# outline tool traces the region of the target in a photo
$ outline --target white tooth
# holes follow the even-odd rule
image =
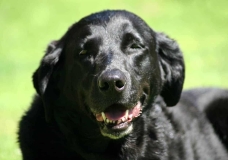
[[[118,119],[117,124],[120,124],[121,122],[121,120],[119,120]]]
[[[104,112],[101,112],[103,120],[105,121],[106,120],[106,116],[105,116]]]
[[[106,119],[106,122],[109,123],[111,121],[108,119]]]
[[[125,117],[121,118],[122,122],[126,121],[125,120]]]
[[[127,120],[128,119],[129,111],[130,110],[126,110],[125,116]]]

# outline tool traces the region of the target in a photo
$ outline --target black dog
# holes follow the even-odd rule
[[[154,31],[139,17],[126,11],[103,11],[89,16],[72,25],[66,33],[60,40],[52,42],[48,47],[39,67],[33,75],[33,82],[37,93],[30,109],[22,119],[20,123],[19,140],[24,160],[128,160],[227,160],[228,156],[226,152],[227,140],[227,118],[228,112],[226,108],[228,99],[227,92],[218,90],[197,90],[185,92],[178,106],[171,108],[165,106],[175,106],[180,99],[184,78],[184,64],[182,54],[176,42],[165,35]],[[218,97],[208,104],[201,100],[210,92],[226,95],[218,113],[213,118],[213,112],[217,110],[212,107],[212,113],[208,107],[216,100],[220,101]],[[224,117],[219,119],[220,111]],[[212,125],[216,128],[214,133]],[[204,107],[198,108],[199,104]]]

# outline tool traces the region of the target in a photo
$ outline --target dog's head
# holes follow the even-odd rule
[[[39,67],[34,74],[33,78],[35,87],[38,93],[42,98],[44,103],[47,122],[65,112],[71,112],[71,114],[87,116],[88,121],[93,121],[99,125],[102,135],[114,139],[118,139],[130,133],[134,127],[134,122],[146,109],[150,107],[157,95],[161,95],[168,106],[173,106],[178,102],[182,89],[184,78],[184,64],[182,54],[176,42],[162,33],[158,33],[152,30],[142,19],[135,15],[126,11],[105,11],[96,13],[82,19],[78,22],[72,25],[64,36],[60,40],[51,42],[43,58]]]

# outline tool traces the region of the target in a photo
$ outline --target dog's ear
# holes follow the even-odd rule
[[[161,71],[161,73],[163,84],[162,88],[161,95],[168,106],[172,106],[176,105],[179,100],[182,91],[185,75],[185,69],[183,57],[182,53],[176,41],[175,41],[171,39],[166,35],[162,33],[156,33],[156,39],[157,43],[156,50],[158,54]]]
[[[52,41],[48,46],[45,54],[40,63],[40,65],[33,75],[33,84],[38,94],[42,99],[44,104],[45,114],[46,118],[45,116],[47,122],[51,122],[52,118],[52,110],[50,104],[53,97],[49,97],[54,95],[49,92],[53,92],[50,86],[50,79],[54,70],[56,66],[59,61],[60,56],[62,51],[62,47],[60,43],[57,41]]]

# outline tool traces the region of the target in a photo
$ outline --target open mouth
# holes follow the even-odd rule
[[[131,109],[125,109],[124,107],[120,106],[117,105],[115,108],[113,107],[108,108],[105,112],[102,112],[98,114],[95,114],[96,120],[99,122],[105,122],[107,124],[116,124],[116,125],[129,121],[129,122],[132,121],[133,118],[138,117],[141,113],[142,108],[141,107],[141,102],[138,102],[136,106]]]
[[[133,129],[133,125],[132,124],[133,120],[141,115],[142,111],[142,105],[143,101],[139,101],[129,109],[122,105],[114,104],[107,108],[107,109],[100,113],[95,113],[94,115],[96,119],[96,121],[100,124],[100,128],[102,135],[108,137],[112,139],[117,139],[121,138],[126,135],[130,133]]]

